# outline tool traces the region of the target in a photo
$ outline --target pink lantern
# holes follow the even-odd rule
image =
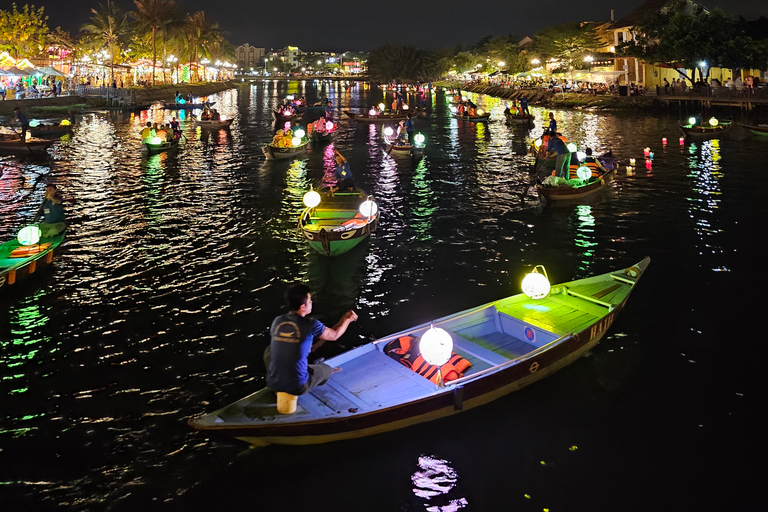
[[[665,137],[663,138],[662,139],[662,144],[665,145],[667,144],[667,138]]]
[[[681,146],[684,145],[684,137],[680,137],[679,139],[679,143]]]
[[[334,126],[333,122],[329,121],[327,121],[325,126],[327,131],[332,131],[332,130]]]
[[[644,149],[644,156],[649,156],[650,150],[650,149],[651,148],[647,147],[645,148]]]

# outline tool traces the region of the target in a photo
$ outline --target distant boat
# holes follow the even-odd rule
[[[8,134],[0,134],[0,152],[15,154],[38,153],[45,152],[46,149],[55,143],[58,139],[44,139],[30,138],[25,141],[21,141],[19,136]]]
[[[485,113],[481,115],[470,116],[468,115],[460,115],[456,113],[451,115],[454,116],[452,117],[462,120],[473,122],[484,122],[488,120],[490,116],[490,113]]]
[[[212,106],[217,102],[210,102],[206,103],[164,103],[164,108],[173,110],[190,109],[201,109]]]
[[[741,124],[741,126],[753,134],[759,137],[768,137],[768,124],[752,125]]]
[[[714,126],[696,125],[686,124],[680,126],[681,131],[688,137],[703,140],[719,137],[726,132],[732,127],[733,123],[728,121],[724,121]]]
[[[142,146],[145,152],[149,154],[155,154],[169,150],[177,147],[179,143],[180,137],[179,138],[175,138],[170,141],[163,141],[155,143],[151,142],[142,142]]]
[[[194,123],[199,126],[203,127],[214,128],[223,128],[228,127],[232,123],[233,119],[208,120],[203,120],[197,117],[193,117]]]
[[[505,111],[505,116],[507,124],[532,124],[534,120],[534,116],[530,115],[516,115],[506,112]]]
[[[61,124],[53,125],[40,124],[34,127],[30,126],[28,130],[31,136],[40,138],[59,137],[73,132],[73,126],[69,125],[59,125]]]
[[[298,146],[284,147],[280,147],[269,144],[263,146],[262,151],[266,158],[270,160],[289,159],[306,153],[307,147],[309,143],[308,139]]]
[[[384,123],[395,122],[408,119],[406,113],[394,113],[384,112],[375,115],[371,115],[367,113],[363,114],[354,113],[345,109],[344,113],[353,120],[363,123]],[[416,110],[414,114],[418,113]]]
[[[519,294],[423,323],[358,347],[324,361],[332,367],[340,367],[342,371],[332,374],[328,382],[298,397],[296,411],[291,414],[278,414],[276,394],[267,387],[216,411],[188,420],[193,428],[213,434],[229,435],[255,446],[274,444],[303,445],[324,443],[378,434],[453,415],[483,405],[544,378],[573,363],[588,352],[601,340],[625,305],[630,294],[650,263],[649,257],[635,265],[615,271],[554,286],[538,300]],[[418,350],[404,353],[398,346],[421,346],[432,325],[451,337],[453,353],[436,378],[437,368],[426,363]],[[445,422],[434,427],[447,432],[453,427]],[[459,363],[462,370],[451,375],[449,369]]]

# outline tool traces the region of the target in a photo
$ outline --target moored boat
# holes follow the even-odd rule
[[[298,227],[311,247],[321,254],[328,256],[335,256],[347,252],[364,240],[377,228],[380,214],[373,198],[360,189],[356,188],[351,191],[338,191],[329,197],[326,189],[316,192],[315,201],[319,200],[319,204],[310,202],[305,195],[305,203],[307,207],[302,213],[298,222]]]
[[[30,126],[28,130],[31,136],[40,138],[57,137],[72,133],[73,129],[72,125],[55,125],[39,124],[35,126]]]
[[[43,266],[51,263],[55,252],[64,240],[65,232],[53,237],[40,239],[37,243],[30,245],[23,245],[16,239],[0,244],[0,290],[15,284],[26,277],[34,273]]]
[[[768,124],[752,125],[741,124],[742,127],[747,130],[754,135],[760,137],[768,137]]]
[[[490,113],[485,113],[481,115],[476,115],[472,116],[466,115],[460,115],[457,113],[452,113],[452,116],[457,119],[473,122],[484,122],[488,120],[490,116]]]
[[[178,110],[197,109],[201,109],[212,106],[217,102],[210,102],[208,103],[164,103],[163,105],[165,109]]]
[[[203,127],[212,128],[223,128],[228,127],[232,123],[233,119],[208,120],[204,120],[197,117],[193,117],[194,123],[199,126]]]
[[[382,123],[395,122],[408,119],[406,113],[394,113],[384,112],[374,115],[367,113],[360,114],[345,110],[344,113],[353,120],[363,123]]]
[[[578,360],[601,340],[625,305],[632,291],[650,263],[649,257],[635,265],[600,275],[529,292],[538,299],[522,294],[515,295],[418,325],[355,348],[325,361],[329,366],[342,368],[340,372],[332,374],[328,382],[298,397],[296,411],[291,414],[278,414],[275,393],[266,387],[216,411],[188,420],[193,428],[212,433],[226,434],[256,446],[272,444],[309,445],[362,437],[395,430],[456,414],[485,404],[544,378]],[[435,381],[405,366],[394,347],[406,341],[412,346],[424,346],[428,336],[450,336],[451,360],[458,356],[472,365],[448,381],[448,375]],[[415,353],[414,358],[427,355]]]
[[[56,142],[56,139],[45,139],[29,138],[25,141],[21,141],[18,135],[0,134],[0,152],[15,154],[36,153],[41,153]]]
[[[158,141],[149,141],[151,142],[142,141],[142,147],[145,152],[149,154],[154,154],[162,152],[178,147],[179,142],[180,138],[175,138],[170,141],[163,141],[158,139],[157,137]]]
[[[505,111],[505,116],[507,124],[532,124],[534,120],[534,116],[530,115],[515,115]]]
[[[733,123],[728,121],[720,122],[712,127],[712,125],[708,126],[699,124],[697,125],[688,124],[680,126],[681,131],[686,135],[684,136],[697,139],[704,140],[721,136],[731,128]]]
[[[299,145],[288,147],[281,147],[270,144],[265,145],[262,149],[263,153],[268,160],[288,159],[305,154],[310,140],[305,140]]]

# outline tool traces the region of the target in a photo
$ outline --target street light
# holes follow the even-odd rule
[[[498,64],[498,66],[500,69],[504,67],[506,63],[503,61],[499,61]]]
[[[591,73],[591,65],[594,59],[592,56],[585,56],[584,58],[584,62],[587,63],[588,67],[588,69]]]
[[[540,60],[536,58],[535,58],[531,60],[531,64],[535,65],[533,66],[538,66],[540,64]]]
[[[268,62],[268,58],[265,58],[264,61],[264,72],[265,76],[267,72],[267,68],[266,67]]]

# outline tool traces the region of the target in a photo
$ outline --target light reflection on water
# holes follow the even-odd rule
[[[740,196],[754,177],[742,172],[746,161],[765,159],[768,149],[753,142],[712,141],[660,148],[661,136],[676,140],[676,120],[568,110],[556,112],[562,133],[599,154],[610,149],[624,163],[650,145],[656,152],[652,172],[642,168],[631,178],[622,172],[608,190],[587,201],[546,209],[520,197],[532,162],[526,147],[542,133],[547,109],[531,107],[538,120],[532,129],[504,126],[505,101],[473,96],[475,102],[493,113],[489,123],[466,123],[450,117],[443,94],[433,95],[430,117],[416,119],[416,130],[428,135],[425,157],[418,161],[385,154],[380,125],[360,126],[343,119],[333,144],[312,146],[305,157],[285,162],[265,162],[260,149],[274,134],[271,110],[289,90],[313,100],[325,94],[356,110],[392,97],[375,88],[306,82],[283,84],[268,82],[216,95],[218,111],[234,120],[230,130],[202,130],[185,115],[181,127],[186,138],[176,152],[141,156],[137,133],[145,122],[166,122],[184,112],[157,110],[131,114],[87,113],[71,138],[49,162],[2,162],[0,231],[7,238],[32,217],[48,180],[61,186],[72,227],[54,272],[41,272],[30,292],[7,300],[0,327],[0,393],[3,397],[2,455],[15,462],[16,474],[6,480],[34,482],[0,488],[34,502],[78,504],[82,508],[121,497],[126,508],[143,509],[137,495],[155,501],[172,500],[207,481],[204,472],[212,468],[224,471],[242,447],[235,443],[213,441],[188,429],[185,420],[257,389],[263,384],[260,358],[271,319],[282,310],[284,283],[305,279],[316,292],[316,317],[332,325],[346,309],[355,308],[361,315],[340,344],[328,344],[324,357],[397,330],[519,291],[517,275],[542,262],[558,281],[584,277],[638,261],[648,253],[655,259],[645,285],[652,288],[682,261],[695,268],[737,271],[742,265],[729,248],[743,242],[735,223],[759,217],[763,202],[745,216]],[[303,194],[333,170],[333,148],[348,157],[357,184],[374,195],[382,211],[382,224],[369,240],[335,260],[313,253],[295,232]],[[427,494],[457,483],[449,463],[425,454],[416,487]],[[624,323],[622,362],[638,357],[630,348],[641,344],[653,350],[654,338]],[[387,448],[372,438],[370,454],[355,454],[365,462],[401,467]],[[533,422],[536,414],[515,415],[515,408],[490,405],[495,421]],[[470,428],[463,432],[437,430],[437,436],[475,437],[495,451],[494,437]],[[433,507],[467,506],[465,498],[449,494]],[[405,444],[411,459],[425,451],[419,436]],[[651,306],[633,297],[628,315],[648,313]],[[333,484],[321,476],[307,490],[318,493]],[[495,469],[473,464],[477,481]],[[302,456],[276,450],[263,456],[277,458]],[[25,462],[30,451],[41,452],[33,467]],[[577,368],[560,378],[578,380]],[[548,394],[540,407],[557,400]],[[603,354],[609,368],[615,356]],[[371,482],[370,494],[382,488]]]

